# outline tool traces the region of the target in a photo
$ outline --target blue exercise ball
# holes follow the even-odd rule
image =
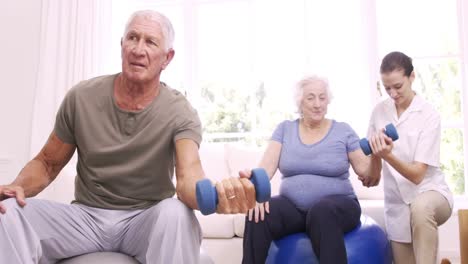
[[[348,264],[391,264],[392,260],[390,244],[385,233],[373,219],[365,215],[361,215],[360,224],[353,230],[345,234],[344,238],[348,261]],[[319,264],[314,252],[309,238],[305,233],[295,233],[287,236],[281,239],[272,242],[271,244],[266,262],[268,264],[298,263],[311,264]]]

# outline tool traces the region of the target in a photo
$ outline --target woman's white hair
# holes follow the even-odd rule
[[[162,32],[164,39],[164,48],[167,50],[172,49],[175,36],[175,32],[171,22],[167,17],[160,13],[156,11],[152,10],[141,10],[133,13],[128,20],[125,27],[124,36],[127,34],[129,27],[133,20],[137,17],[142,17],[153,21],[158,23],[161,27]]]
[[[294,99],[297,109],[298,113],[301,113],[301,103],[303,99],[303,92],[305,87],[313,83],[321,83],[325,86],[327,97],[328,103],[331,103],[330,102],[333,97],[331,90],[329,86],[329,82],[327,78],[321,76],[315,75],[307,75],[295,84]]]

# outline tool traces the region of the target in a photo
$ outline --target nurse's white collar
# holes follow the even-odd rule
[[[412,100],[409,106],[404,112],[413,112],[422,111],[424,103],[424,99],[415,92],[415,95]],[[390,97],[389,99],[385,101],[385,104],[387,108],[391,108],[395,110],[396,112],[396,108],[394,102]]]

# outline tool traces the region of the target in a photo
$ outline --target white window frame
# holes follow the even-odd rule
[[[459,31],[459,42],[461,63],[462,83],[462,98],[463,124],[463,136],[464,141],[463,145],[464,149],[464,165],[465,187],[465,193],[464,198],[468,197],[468,120],[467,122],[468,116],[468,68],[466,64],[468,63],[468,3],[463,0],[457,0],[458,19]]]

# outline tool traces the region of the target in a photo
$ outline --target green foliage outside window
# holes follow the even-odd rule
[[[219,82],[209,82],[201,84],[201,96],[203,101],[202,105],[198,108],[203,125],[203,129],[204,135],[220,133],[235,133],[235,136],[217,137],[209,141],[222,142],[232,141],[241,142],[250,145],[254,145],[261,146],[265,144],[280,121],[288,118],[292,118],[292,114],[285,113],[287,109],[278,104],[267,92],[263,83],[253,86],[250,90],[240,84]]]
[[[463,135],[461,129],[444,129],[442,134],[441,149],[441,167],[445,174],[448,182],[452,191],[456,194],[461,194],[465,193],[464,163],[463,148]]]
[[[251,131],[251,125],[249,121],[248,108],[249,110],[250,95],[244,92],[236,86],[222,83],[209,83],[202,85],[201,93],[204,101],[203,106],[199,109],[203,122],[204,133],[219,133],[242,132],[247,132]]]
[[[434,105],[441,114],[442,123],[462,124],[461,94],[460,65],[457,59],[433,59],[415,61],[416,78],[413,88]],[[442,128],[441,153],[441,167],[445,174],[451,189],[455,194],[463,194],[465,185],[464,170],[463,132],[461,128]]]

